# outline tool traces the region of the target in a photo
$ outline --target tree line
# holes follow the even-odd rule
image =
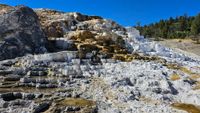
[[[199,14],[196,16],[188,16],[186,13],[185,15],[174,18],[170,17],[170,18],[165,20],[161,20],[158,22],[147,25],[141,26],[139,22],[135,27],[139,30],[140,30],[141,35],[142,35],[148,38],[155,38],[155,40],[158,40],[162,38],[167,39],[184,38],[191,38],[199,43],[200,43],[200,14]]]

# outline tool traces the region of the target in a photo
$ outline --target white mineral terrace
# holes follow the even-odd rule
[[[55,53],[51,53],[39,55],[31,55],[19,58],[23,64],[24,68],[33,66],[34,63],[39,62],[48,63],[48,65],[53,67],[57,71],[53,72],[55,74],[60,72],[63,76],[70,77],[71,79],[80,77],[76,83],[59,83],[65,80],[62,77],[55,79],[58,83],[58,87],[62,87],[64,89],[68,87],[78,87],[76,92],[73,93],[82,92],[81,98],[88,98],[93,100],[97,102],[98,110],[99,113],[143,113],[141,112],[150,113],[185,113],[185,111],[176,109],[170,105],[174,103],[179,103],[192,104],[196,106],[200,106],[200,59],[194,59],[184,54],[176,52],[171,49],[164,47],[160,45],[155,42],[150,42],[139,35],[139,32],[134,29],[129,29],[128,31],[129,37],[127,41],[129,41],[130,46],[133,51],[156,56],[161,57],[167,60],[167,62],[177,64],[181,66],[181,69],[172,69],[166,66],[161,63],[154,61],[150,61],[134,60],[131,62],[126,62],[114,61],[110,59],[102,59],[103,65],[99,65],[95,66],[89,64],[80,65],[80,61],[76,57],[76,52],[72,52],[66,51]],[[32,81],[28,79],[21,79],[21,82],[27,83]],[[91,78],[91,84],[86,84],[86,78]],[[50,77],[48,82],[53,82]],[[37,83],[42,82],[40,81],[35,81]],[[18,108],[14,108],[17,112]],[[8,110],[7,108],[1,111]]]

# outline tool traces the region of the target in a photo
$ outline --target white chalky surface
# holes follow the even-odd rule
[[[34,63],[43,62],[41,63],[57,70],[52,74],[57,73],[72,79],[71,84],[67,82],[64,84],[58,82],[63,80],[61,78],[57,79],[58,83],[58,86],[72,87],[80,87],[76,90],[82,92],[81,97],[91,99],[97,102],[98,110],[99,113],[184,113],[186,112],[171,107],[171,103],[183,103],[196,105],[200,105],[200,90],[196,90],[192,89],[198,84],[193,84],[191,80],[187,80],[191,75],[180,70],[169,69],[162,64],[155,61],[150,61],[134,60],[131,62],[126,62],[114,61],[110,59],[102,59],[103,65],[94,66],[89,64],[81,65],[79,60],[77,58],[76,52],[63,51],[56,53],[50,53],[39,55],[31,55],[20,58],[16,58],[15,60],[20,60],[22,65],[19,71],[23,71],[29,68],[33,67]],[[126,45],[129,50],[130,51],[147,55],[156,56],[163,58],[169,63],[175,63],[189,70],[199,76],[200,76],[200,59],[195,59],[191,56],[188,56],[182,53],[176,52],[157,43],[158,42],[149,41],[139,34],[139,31],[133,28],[127,27],[126,29],[128,38],[124,38],[126,41]],[[105,19],[104,18],[102,23],[96,20],[81,22],[76,26],[80,26],[83,24],[91,24],[90,28],[96,30],[103,29],[109,30],[119,35],[124,36],[123,31],[117,31],[115,26],[111,24],[112,22]],[[78,15],[75,13],[69,13],[55,16],[56,20],[57,21],[65,19],[72,20],[75,18],[69,18],[69,15]],[[22,109],[18,108],[7,108],[5,109],[0,106],[0,112],[3,111],[14,112],[27,111],[27,108]],[[180,79],[174,81],[170,79],[170,76],[175,73],[179,75]],[[63,44],[66,48],[68,43],[61,40],[56,43],[59,44]],[[87,84],[85,82],[87,77],[91,79],[91,83]],[[77,79],[81,75],[86,77],[73,81],[73,77]],[[31,101],[27,101],[28,105],[32,106]],[[196,82],[200,81],[200,77],[197,77]],[[25,82],[24,77],[19,82]],[[0,104],[4,102],[0,98]],[[70,29],[65,29],[66,33]],[[10,67],[10,69],[15,69],[15,67]],[[6,62],[8,61],[1,61],[0,63]]]

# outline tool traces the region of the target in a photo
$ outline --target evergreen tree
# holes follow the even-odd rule
[[[194,35],[199,35],[200,31],[200,14],[198,14],[193,21],[191,27],[191,33]]]
[[[158,22],[151,24],[143,26],[140,26],[140,24],[137,24],[136,28],[141,31],[141,35],[143,35],[149,38],[184,38],[189,37],[193,34],[194,35],[198,35],[198,33],[200,38],[200,14],[197,16],[189,16],[186,14],[182,16],[178,16],[174,18],[170,17],[169,19],[165,20],[161,20]]]
[[[191,32],[194,36],[194,39],[198,42],[196,43],[200,43],[200,14],[198,14],[193,21],[191,27]]]
[[[186,30],[187,28],[187,15],[183,15],[185,16],[180,16],[179,21],[179,28],[180,26],[179,30],[182,31]]]

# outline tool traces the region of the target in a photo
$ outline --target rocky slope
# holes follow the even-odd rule
[[[35,12],[31,9],[27,7],[23,6],[13,7],[1,5],[0,12],[0,41],[1,39],[0,48],[0,60],[10,59],[13,58],[25,55],[26,54],[40,53],[44,53],[46,51],[45,47],[45,43],[47,43],[45,35],[42,30],[39,23],[38,18],[38,17]]]
[[[83,48],[85,49],[84,54],[85,56],[92,51],[95,50],[99,51],[99,53],[105,57],[109,57],[110,58],[114,56],[112,55],[116,53],[118,54],[122,54],[130,52],[126,46],[125,44],[125,40],[123,39],[127,38],[126,29],[119,25],[113,21],[104,19],[100,17],[96,16],[91,16],[83,15],[79,13],[65,13],[57,11],[46,9],[35,9],[36,12],[39,17],[42,27],[49,40],[49,49],[50,51],[69,50],[73,51],[77,49]]]
[[[36,113],[40,112],[53,113],[127,113],[139,113],[143,112],[154,113],[199,113],[200,99],[199,95],[200,91],[200,59],[195,59],[187,55],[176,52],[171,49],[150,41],[139,35],[139,31],[133,28],[125,28],[112,21],[104,19],[100,17],[83,15],[79,13],[67,13],[46,9],[35,9],[34,12],[29,8],[22,6],[14,7],[4,6],[1,10],[3,12],[0,16],[4,17],[8,16],[17,10],[17,14],[22,15],[24,10],[30,12],[27,17],[34,15],[36,20],[31,24],[26,22],[23,24],[30,24],[26,30],[26,27],[20,27],[20,21],[15,22],[16,24],[9,25],[13,29],[11,33],[23,47],[28,46],[31,48],[39,47],[43,48],[42,51],[46,48],[50,53],[35,55],[33,53],[39,53],[32,50],[22,54],[11,51],[7,52],[16,56],[7,57],[3,54],[0,63],[0,112],[5,113],[20,113],[25,112]],[[96,65],[92,65],[90,60],[91,54],[94,50],[99,52],[102,64]],[[79,54],[81,51],[83,55],[83,61],[81,63]],[[17,45],[15,40],[7,48]],[[21,34],[29,32],[27,37],[21,37]],[[8,31],[8,26],[0,26]],[[13,33],[19,30],[24,31],[17,34]],[[33,32],[35,27],[40,31]],[[3,59],[17,57],[17,58],[6,60]],[[25,31],[32,27],[32,31]],[[31,39],[23,42],[28,37]],[[19,25],[16,29],[13,25]],[[6,21],[15,21],[11,19]],[[26,53],[32,53],[27,56]],[[37,22],[37,25],[32,24]],[[0,31],[2,35],[4,32]],[[22,57],[17,56],[26,55]],[[5,22],[7,25],[9,22]],[[41,46],[36,46],[38,44]]]

